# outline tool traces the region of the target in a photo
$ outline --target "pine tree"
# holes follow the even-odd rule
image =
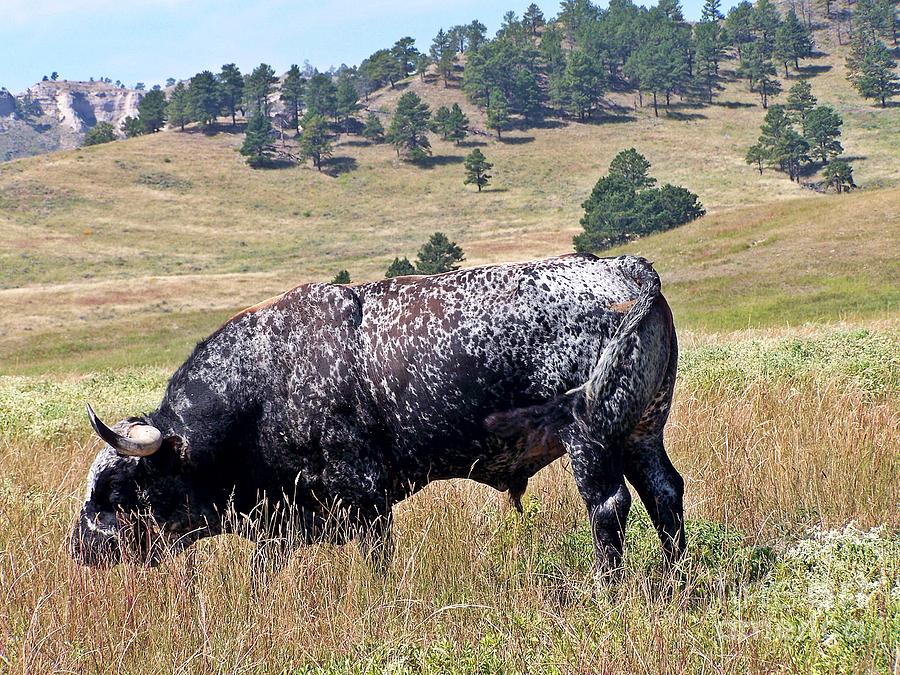
[[[127,138],[132,138],[141,135],[145,133],[145,129],[144,125],[139,118],[135,118],[130,116],[126,116],[123,121],[120,128],[121,130]]]
[[[431,154],[431,147],[426,134],[431,116],[429,106],[425,103],[413,92],[407,91],[400,98],[388,131],[387,138],[397,151],[398,157],[403,151],[411,161],[419,161]]]
[[[808,112],[814,108],[817,102],[816,97],[812,94],[809,82],[805,80],[801,80],[792,86],[789,91],[785,108],[793,113],[795,120],[802,124]]]
[[[406,257],[402,258],[396,257],[395,258],[388,268],[385,275],[386,278],[391,278],[401,276],[415,275],[417,273],[415,268],[411,262]]]
[[[300,117],[305,89],[306,81],[302,74],[298,64],[292,64],[286,74],[281,87],[280,99],[285,102],[287,111],[290,115],[291,125],[295,130],[299,130]]]
[[[869,47],[866,52],[858,74],[852,82],[861,95],[865,98],[880,99],[882,107],[886,107],[886,101],[900,94],[900,79],[896,74],[893,58],[885,45],[879,41]]]
[[[786,15],[785,20],[776,29],[773,47],[773,56],[784,64],[785,72],[785,77],[788,77],[788,63],[793,62],[795,70],[799,70],[799,58],[809,56],[813,45],[809,31],[804,24],[798,17],[793,9],[790,9]]]
[[[711,22],[716,23],[725,18],[721,11],[721,0],[705,0],[701,12],[701,22]]]
[[[768,155],[766,151],[759,142],[748,148],[745,158],[746,163],[751,165],[755,164],[761,176],[763,173],[764,166],[768,158]]]
[[[532,36],[536,35],[538,29],[545,24],[545,17],[538,5],[532,3],[527,7],[523,17],[523,23],[529,27]]]
[[[183,82],[178,82],[175,86],[169,98],[166,110],[167,117],[170,125],[179,127],[183,131],[186,124],[192,121],[189,93]]]
[[[435,232],[421,248],[418,253],[416,263],[416,270],[418,274],[437,274],[458,269],[458,263],[464,261],[463,251],[455,242],[451,242],[442,232]]]
[[[351,284],[351,278],[349,272],[346,270],[340,270],[331,281],[332,284]]]
[[[154,133],[164,126],[166,121],[166,98],[164,92],[158,88],[145,93],[138,106],[139,118],[142,125],[146,133]]]
[[[410,75],[414,70],[420,53],[414,45],[416,41],[411,37],[403,37],[395,43],[391,50],[391,54],[397,62],[399,71],[404,78]]]
[[[316,72],[308,81],[307,88],[307,114],[319,115],[332,118],[337,116],[337,91],[331,77],[325,74]]]
[[[487,161],[480,149],[476,148],[465,158],[465,165],[466,176],[464,182],[465,185],[476,184],[479,193],[483,188],[489,184],[491,175],[487,173],[494,165]]]
[[[752,4],[747,0],[743,0],[730,9],[726,17],[725,24],[725,29],[729,40],[735,47],[737,51],[739,60],[743,61],[742,47],[747,44],[753,41],[753,16],[754,12]]]
[[[823,174],[826,184],[826,188],[830,187],[839,193],[850,191],[856,187],[853,178],[852,166],[843,159],[835,158],[827,165]]]
[[[365,125],[362,134],[367,140],[378,144],[384,140],[385,132],[384,128],[376,113],[370,111],[367,117]]]
[[[202,127],[206,127],[214,122],[221,110],[221,95],[218,83],[212,72],[207,70],[200,73],[191,78],[188,90],[188,98],[190,102],[190,117],[198,122]]]
[[[635,191],[654,186],[656,180],[649,175],[651,163],[633,147],[616,154],[609,167],[609,175],[623,178]]]
[[[843,153],[843,148],[838,139],[841,134],[842,118],[831,106],[819,106],[808,112],[803,121],[803,132],[810,145],[815,149],[823,163],[828,162],[831,157],[835,157]]]
[[[232,126],[236,126],[236,114],[237,110],[242,104],[244,84],[244,79],[239,68],[234,63],[223,65],[218,77],[224,110],[232,117]]]
[[[488,106],[486,111],[488,128],[494,129],[497,133],[498,140],[501,139],[501,131],[508,128],[510,123],[509,112],[506,99],[502,92],[498,89],[491,92]]]
[[[99,122],[88,130],[83,141],[83,146],[91,146],[111,142],[116,140],[115,130],[112,124],[105,122]]]
[[[697,65],[696,78],[707,92],[707,101],[712,104],[714,92],[719,79],[718,66],[722,53],[721,30],[718,24],[714,22],[702,22],[694,26]]]
[[[604,68],[602,62],[577,48],[569,53],[563,79],[563,85],[564,99],[567,105],[577,112],[582,120],[589,116],[602,97],[605,87]]]
[[[447,121],[447,134],[446,139],[454,141],[457,145],[467,136],[470,121],[460,107],[458,103],[454,103],[450,109]]]
[[[451,47],[445,31],[441,28],[433,40],[430,50],[431,58],[436,64],[446,87],[450,77],[453,65],[454,55],[454,51]]]
[[[269,116],[271,106],[270,97],[273,87],[277,80],[274,69],[266,63],[261,63],[245,78],[244,93],[248,108],[252,111],[261,111],[264,115]]]
[[[239,152],[248,158],[248,163],[254,167],[263,166],[267,164],[275,150],[274,146],[271,141],[271,125],[267,116],[262,111],[258,110],[253,113],[247,125],[244,140]]]
[[[335,96],[335,109],[337,118],[345,122],[351,118],[360,108],[358,103],[359,95],[355,85],[353,76],[349,73],[344,73],[339,78]]]
[[[450,110],[445,106],[440,106],[434,113],[431,119],[431,130],[439,134],[443,140],[447,140],[449,132],[449,126]]]
[[[300,138],[300,148],[302,156],[311,160],[318,171],[322,171],[322,163],[332,156],[333,149],[329,137],[328,125],[324,116],[317,114],[308,114],[302,121],[302,132]]]

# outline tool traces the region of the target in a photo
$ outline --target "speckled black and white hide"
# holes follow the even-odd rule
[[[435,480],[464,476],[505,491],[517,506],[531,475],[568,452],[577,484],[587,506],[601,572],[620,565],[624,527],[631,500],[625,478],[636,488],[660,534],[668,561],[683,551],[682,512],[683,483],[663,449],[663,433],[675,379],[677,348],[671,314],[651,265],[640,258],[572,255],[542,261],[481,267],[427,277],[409,276],[355,286],[307,284],[242,312],[199,345],[172,377],[160,406],[152,413],[120,422],[104,439],[127,438],[131,429],[149,430],[162,439],[143,457],[127,456],[107,444],[91,468],[87,498],[73,536],[73,554],[84,563],[158,559],[159,547],[143,543],[151,526],[168,547],[181,548],[197,539],[229,530],[224,512],[243,514],[266,536],[286,534],[260,513],[278,511],[303,514],[290,520],[296,542],[359,538],[366,552],[388,555],[391,506]]]

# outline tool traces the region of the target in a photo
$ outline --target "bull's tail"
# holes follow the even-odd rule
[[[606,399],[611,392],[606,390],[612,385],[611,374],[618,365],[631,337],[651,310],[661,292],[661,284],[659,276],[648,260],[638,257],[624,257],[620,260],[625,273],[631,276],[640,288],[640,293],[628,310],[599,357],[587,380],[580,386],[570,390],[567,394],[583,395],[586,412],[590,414],[596,401]]]

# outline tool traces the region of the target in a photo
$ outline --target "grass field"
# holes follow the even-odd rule
[[[591,544],[579,498],[564,460],[543,471],[528,489],[524,518],[512,511],[502,495],[464,480],[435,484],[397,508],[398,557],[386,578],[373,577],[353,547],[315,547],[302,550],[269,589],[255,594],[248,581],[249,544],[231,537],[209,540],[153,571],[122,567],[108,571],[82,570],[69,560],[63,543],[78,505],[83,478],[97,444],[85,432],[80,404],[88,395],[111,417],[154,405],[167,378],[162,369],[136,369],[79,376],[0,377],[0,407],[11,413],[0,427],[0,577],[3,581],[0,655],[11,672],[294,672],[298,673],[731,672],[888,672],[895,666],[900,624],[899,460],[895,441],[900,430],[900,334],[894,325],[875,328],[843,327],[724,336],[687,348],[667,441],[674,461],[686,477],[689,555],[677,584],[660,577],[659,545],[642,508],[635,507],[628,532],[627,567],[623,584],[594,594],[590,576]]]
[[[423,168],[397,161],[392,149],[343,135],[327,174],[302,166],[253,171],[237,155],[240,135],[173,132],[0,164],[0,525],[0,672],[347,673],[900,672],[900,264],[900,106],[879,110],[861,102],[843,78],[843,58],[827,56],[807,63],[813,92],[845,116],[843,142],[862,190],[845,196],[820,195],[770,171],[761,177],[742,161],[764,115],[745,83],[730,82],[713,107],[674,106],[670,117],[634,108],[632,96],[612,95],[609,115],[596,123],[560,122],[509,132],[503,142],[479,135],[461,148],[435,140],[435,157]],[[345,267],[356,281],[379,278],[395,254],[412,257],[430,232],[441,229],[465,248],[467,266],[570,252],[583,201],[618,150],[633,146],[648,156],[656,178],[695,190],[710,213],[698,221],[609,253],[639,253],[656,262],[684,347],[667,446],[687,482],[688,556],[675,579],[662,577],[658,543],[642,507],[632,509],[623,582],[597,591],[590,576],[591,547],[583,507],[564,458],[539,474],[529,487],[522,518],[508,507],[505,496],[465,480],[436,483],[397,508],[397,557],[385,579],[372,575],[353,546],[304,548],[264,592],[250,588],[248,543],[229,536],[206,541],[156,569],[85,570],[70,562],[65,540],[81,500],[85,475],[98,446],[83,416],[87,398],[107,420],[156,407],[169,374],[195,344],[236,310],[304,281],[326,280]],[[477,144],[495,165],[493,186],[480,195],[463,185],[462,158]],[[479,129],[484,122],[457,90],[412,80],[406,84],[435,106],[458,100]],[[390,110],[403,88],[373,95],[372,109]]]

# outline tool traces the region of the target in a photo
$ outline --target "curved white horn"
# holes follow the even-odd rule
[[[97,417],[89,403],[85,403],[90,422],[93,428],[103,441],[112,447],[120,454],[126,456],[146,457],[156,452],[162,444],[162,436],[160,431],[151,425],[135,424],[129,428],[125,436],[119,434],[108,427]]]

